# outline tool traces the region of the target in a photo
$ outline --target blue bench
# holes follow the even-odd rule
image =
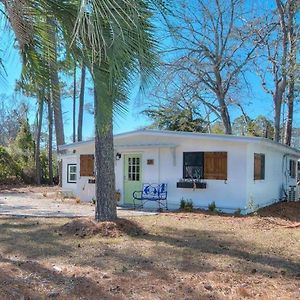
[[[145,183],[144,182],[142,191],[134,191],[133,194],[133,198],[134,208],[142,208],[146,202],[150,201],[154,201],[158,203],[158,206],[159,210],[163,209],[163,208],[167,210],[168,209],[167,204],[167,185],[166,183],[156,184],[149,184]],[[136,202],[140,202],[140,203],[137,207]]]

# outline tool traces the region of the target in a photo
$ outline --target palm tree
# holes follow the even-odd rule
[[[37,49],[43,45],[39,39],[41,28],[49,26],[44,17],[56,20],[50,25],[58,27],[66,46],[74,55],[82,60],[93,76],[95,95],[95,137],[96,179],[96,211],[95,216],[96,220],[111,220],[116,219],[116,204],[114,200],[115,185],[113,145],[113,113],[125,108],[128,94],[128,89],[138,73],[143,84],[157,65],[156,50],[156,44],[153,34],[153,27],[151,23],[153,4],[163,6],[163,0],[121,0],[117,1],[109,0],[104,2],[99,0],[75,0],[71,1],[63,0],[28,0],[18,1],[0,0],[4,3],[11,16],[10,20],[19,42],[21,49],[33,48]],[[55,63],[57,49],[50,46],[49,40],[54,40],[46,37],[46,42],[52,50],[49,59]],[[31,59],[30,63],[34,68],[35,60]],[[11,3],[17,7],[11,11]],[[43,35],[50,31],[42,30]]]

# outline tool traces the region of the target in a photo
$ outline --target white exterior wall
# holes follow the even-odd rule
[[[249,202],[261,207],[277,201],[282,197],[282,185],[287,188],[291,185],[296,185],[296,180],[289,177],[289,158],[297,160],[298,156],[285,155],[286,150],[274,144],[244,142],[225,139],[214,140],[209,138],[199,139],[184,136],[152,135],[144,136],[142,132],[140,135],[126,136],[119,136],[115,141],[115,152],[121,153],[121,160],[115,160],[116,188],[121,194],[121,204],[125,204],[123,200],[124,180],[124,154],[142,154],[142,183],[168,183],[168,205],[170,209],[177,209],[182,198],[193,201],[194,207],[205,208],[215,200],[217,208],[227,212],[233,212],[240,208],[243,213],[249,212]],[[222,151],[227,152],[228,180],[202,180],[207,183],[206,189],[189,189],[177,188],[176,184],[183,176],[183,152],[194,152],[197,151]],[[74,192],[82,201],[91,201],[95,196],[95,185],[87,181],[93,177],[80,177],[80,154],[94,154],[94,146],[91,142],[68,148],[71,153],[75,148],[77,153],[63,155],[63,189]],[[254,180],[254,153],[265,153],[265,180]],[[67,183],[67,167],[69,163],[77,163],[77,184]],[[154,159],[154,165],[147,165],[147,159]],[[156,208],[158,204],[149,202],[148,207],[152,206]],[[284,156],[284,165],[281,164]]]
[[[290,155],[287,155],[283,152],[273,147],[269,147],[264,145],[258,145],[248,144],[247,155],[247,200],[247,211],[251,211],[254,205],[256,208],[265,206],[278,201],[283,197],[283,187],[286,191],[289,187],[289,185],[297,186],[297,179],[289,177],[289,160],[293,159],[297,161],[297,158]],[[261,153],[265,154],[265,180],[254,180],[254,153]],[[297,194],[295,198],[298,198]]]
[[[62,184],[63,190],[69,192],[76,193],[77,185],[76,183],[68,183],[67,178],[67,170],[68,164],[77,164],[77,156],[75,155],[65,155],[64,157],[63,155],[62,173],[63,174],[62,179]],[[77,179],[78,177],[78,168],[77,166]]]
[[[142,182],[147,183],[168,183],[168,205],[170,209],[175,209],[179,208],[180,201],[183,197],[186,200],[192,199],[194,207],[206,208],[211,202],[215,201],[217,207],[225,211],[232,212],[239,208],[241,209],[245,207],[247,198],[246,191],[246,176],[247,154],[247,148],[245,144],[228,142],[214,141],[202,141],[184,138],[164,137],[163,143],[170,144],[178,144],[174,151],[172,147],[154,148],[120,148],[116,145],[117,152],[122,153],[122,158],[116,164],[116,188],[121,191],[121,198],[123,201],[123,182],[124,154],[129,153],[138,153],[142,154],[143,169],[142,170]],[[183,176],[183,152],[193,152],[196,151],[223,151],[228,153],[228,180],[202,180],[207,183],[207,189],[189,189],[177,188],[176,184]],[[163,141],[155,137],[147,137],[147,143],[152,144],[157,144]],[[127,138],[126,143],[131,145],[138,144],[138,139],[133,138],[129,139]],[[146,165],[147,159],[154,159],[154,165]],[[158,205],[155,203],[147,202],[148,207]],[[118,144],[125,144],[125,142],[118,140]]]

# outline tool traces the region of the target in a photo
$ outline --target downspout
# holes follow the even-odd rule
[[[160,179],[161,175],[160,177],[161,170],[160,172],[161,164],[161,153],[160,149],[162,148],[158,147],[158,184],[160,184],[160,180],[161,178]]]

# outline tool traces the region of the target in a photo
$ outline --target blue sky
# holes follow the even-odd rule
[[[3,59],[7,74],[4,78],[0,78],[0,94],[10,95],[14,93],[14,88],[15,80],[20,77],[21,65],[20,59],[17,51],[12,45],[13,37],[7,28],[1,37],[5,41],[0,45],[5,45],[7,48],[0,47],[0,55]],[[133,89],[127,113],[115,117],[114,132],[119,133],[137,129],[150,124],[150,120],[145,117],[141,112],[151,100],[147,95],[142,95],[137,101],[137,89]],[[249,69],[249,82],[252,87],[252,93],[244,95],[245,99],[241,99],[241,102],[245,104],[244,108],[250,117],[256,117],[258,115],[263,114],[272,120],[273,116],[273,110],[272,99],[262,91],[259,81],[254,74],[253,75]],[[63,102],[63,106],[65,129],[65,136],[69,142],[72,135],[72,103],[71,99],[65,99]],[[93,136],[93,116],[85,113],[84,118],[83,134],[85,139]],[[232,121],[236,117],[240,115],[240,111],[233,109],[231,117]],[[87,92],[85,102],[93,102],[93,96]],[[300,126],[298,119],[296,118],[295,126]],[[3,27],[3,22],[0,22],[0,27]],[[36,100],[32,99],[33,106]],[[31,116],[31,121],[33,121],[33,116]],[[295,116],[299,116],[297,112]]]

